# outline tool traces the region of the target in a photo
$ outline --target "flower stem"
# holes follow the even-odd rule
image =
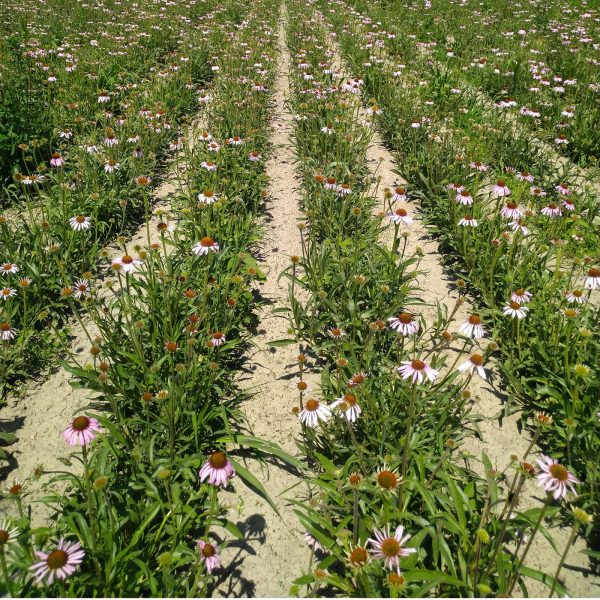
[[[555,574],[553,583],[549,595],[550,599],[552,597],[557,585],[560,572],[563,566],[566,559],[568,553],[576,537],[579,527],[579,522],[576,522],[573,527],[571,534],[568,540],[563,553],[560,560]]]

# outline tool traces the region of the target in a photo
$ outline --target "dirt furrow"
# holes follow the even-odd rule
[[[285,41],[287,12],[284,6],[279,25],[279,62],[274,92],[272,152],[265,168],[270,182],[268,206],[263,222],[260,265],[267,277],[257,290],[263,301],[257,333],[252,340],[253,348],[247,357],[247,375],[240,380],[240,386],[252,395],[243,407],[253,434],[278,445],[293,456],[297,453],[295,441],[300,431],[297,417],[291,412],[297,393],[292,387],[298,375],[297,346],[271,347],[270,341],[290,338],[288,316],[273,311],[289,307],[287,278],[278,279],[280,274],[290,263],[290,255],[301,255],[301,242],[297,224],[299,217],[300,183],[296,176],[292,143],[293,119],[285,104],[289,88],[290,57]],[[248,460],[248,467],[263,483],[268,493],[277,506],[280,516],[264,500],[235,480],[236,496],[240,503],[238,526],[246,534],[241,548],[235,541],[223,553],[224,565],[234,562],[228,569],[232,577],[218,588],[219,594],[231,596],[288,597],[291,583],[308,567],[309,553],[292,506],[286,501],[287,497],[302,496],[306,491],[302,478],[296,473],[273,463],[264,469],[256,460]]]

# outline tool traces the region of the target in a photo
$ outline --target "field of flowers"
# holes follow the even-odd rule
[[[333,0],[185,0],[68,2],[64,0],[25,0],[7,7],[0,18],[0,518],[0,595],[10,597],[193,597],[222,596],[483,597],[600,595],[600,133],[600,10],[584,0],[486,0]]]

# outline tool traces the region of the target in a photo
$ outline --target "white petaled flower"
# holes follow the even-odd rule
[[[584,287],[590,290],[594,290],[600,287],[600,269],[596,268],[590,268],[584,283]]]
[[[522,215],[521,211],[518,207],[517,203],[512,201],[507,201],[499,213],[505,218],[510,219],[514,221],[519,219]]]
[[[498,180],[492,188],[492,193],[498,197],[502,197],[510,195],[511,191],[506,185],[505,180]]]
[[[331,125],[326,125],[321,128],[321,132],[322,132],[328,135],[332,135],[334,131],[333,126]]]
[[[477,227],[478,225],[478,221],[471,215],[465,215],[459,220],[458,225],[465,227]]]
[[[337,194],[341,196],[346,196],[351,194],[352,193],[352,189],[351,188],[348,184],[344,183],[337,186],[336,191]]]
[[[521,319],[525,317],[528,311],[528,308],[518,303],[519,302],[510,301],[504,306],[503,310],[503,314],[512,318],[516,318]]]
[[[120,168],[120,164],[114,160],[110,159],[105,163],[104,168],[105,172],[110,173],[112,173]]]
[[[405,336],[415,335],[419,329],[419,323],[414,319],[413,315],[407,312],[402,312],[397,316],[388,318],[388,322],[390,327]]]
[[[390,571],[394,570],[400,575],[400,568],[399,559],[417,552],[417,548],[409,548],[405,547],[406,542],[410,539],[410,535],[404,533],[404,527],[398,526],[394,534],[390,534],[389,526],[385,526],[382,530],[375,530],[373,533],[374,538],[369,538],[370,550],[373,556],[384,561],[384,566]]]
[[[361,413],[361,409],[354,394],[350,393],[346,393],[335,401],[328,407],[331,409],[340,411],[343,417],[349,422],[353,423],[357,420]]]
[[[530,302],[533,295],[531,292],[527,291],[522,288],[520,288],[511,293],[511,301],[520,304],[526,304]]]
[[[402,201],[400,202],[406,201],[407,197],[406,193],[406,189],[402,187],[396,187],[393,192],[391,200],[394,201]]]
[[[469,359],[462,363],[458,368],[460,372],[468,371],[471,375],[475,370],[480,377],[486,380],[487,378],[485,371],[483,367],[483,357],[479,354],[474,354],[469,357]]]
[[[534,179],[533,175],[526,171],[522,172],[519,172],[516,176],[517,179],[521,181],[526,181],[532,183],[533,183]]]
[[[112,262],[113,268],[120,270],[128,274],[134,273],[139,265],[141,264],[141,260],[135,259],[129,255],[125,255],[122,257],[113,259]]]
[[[569,303],[573,303],[582,304],[586,303],[587,299],[586,299],[582,290],[572,290],[566,294],[566,298]]]
[[[0,339],[6,341],[16,338],[17,330],[11,327],[11,325],[7,322],[0,322]]]
[[[217,202],[218,198],[211,190],[206,190],[203,192],[198,194],[198,202],[201,204],[205,204],[209,205]]]
[[[50,585],[57,579],[65,580],[77,570],[84,559],[85,554],[79,542],[69,542],[61,538],[58,543],[56,548],[48,553],[35,551],[38,561],[29,567],[34,577],[36,585]]]
[[[392,213],[388,213],[388,219],[392,222],[397,225],[403,225],[407,227],[411,225],[413,221],[412,217],[409,216],[407,211],[403,208],[398,208]]]
[[[331,338],[336,339],[340,339],[346,336],[346,332],[340,328],[336,327],[334,327],[329,329],[327,333]]]
[[[531,187],[530,188],[530,194],[533,196],[542,197],[547,195],[547,193],[542,189],[538,187],[533,186]]]
[[[455,198],[456,202],[464,206],[469,206],[473,204],[473,198],[467,190],[463,188],[463,189],[458,192]]]
[[[561,216],[561,211],[560,206],[554,203],[549,203],[548,205],[541,209],[541,213],[548,217],[553,218]]]
[[[457,193],[464,189],[463,185],[457,182],[453,182],[447,186],[447,190],[448,189]]]
[[[580,483],[568,470],[567,468],[556,461],[544,455],[537,461],[541,471],[537,478],[539,484],[547,493],[552,493],[555,500],[563,499],[569,491],[576,496],[577,494],[574,485]]]
[[[210,236],[206,236],[197,243],[192,247],[192,252],[197,255],[206,255],[210,252],[216,253],[220,250],[219,244],[215,241]]]
[[[479,339],[485,336],[485,332],[483,326],[482,326],[480,317],[476,314],[473,314],[468,317],[468,319],[462,323],[458,331],[467,337],[474,339]]]
[[[15,296],[17,293],[15,289],[7,287],[0,289],[0,297],[4,300],[6,300],[11,297]]]
[[[211,161],[203,161],[200,166],[208,171],[216,171],[217,169],[217,165]]]
[[[0,264],[0,274],[2,275],[15,274],[19,272],[19,268],[16,264],[8,262],[5,262]]]
[[[403,379],[412,379],[412,382],[420,384],[424,381],[425,377],[432,382],[437,378],[439,372],[431,367],[424,361],[418,359],[414,359],[410,361],[402,361],[401,367],[397,367],[397,371],[399,372]]]
[[[513,232],[515,232],[519,231],[523,236],[527,236],[529,234],[529,230],[527,226],[525,225],[523,220],[519,219],[519,220],[509,223],[509,227],[511,228]]]
[[[78,279],[73,286],[74,294],[78,299],[84,298],[89,294],[90,290],[90,286],[88,282],[84,279]]]
[[[80,231],[88,229],[91,225],[91,218],[86,216],[81,215],[77,215],[69,219],[69,223],[72,229],[76,231]]]
[[[331,416],[331,409],[326,405],[321,403],[317,400],[311,398],[305,402],[304,407],[299,414],[299,419],[302,424],[315,429],[320,421],[327,422]]]

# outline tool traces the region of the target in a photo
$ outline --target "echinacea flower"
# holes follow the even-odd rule
[[[199,256],[206,255],[210,252],[217,253],[220,248],[218,243],[213,240],[213,238],[206,236],[197,243],[192,247],[192,252]]]
[[[19,271],[19,267],[16,264],[8,262],[5,262],[0,264],[0,274],[2,275],[15,274]]]
[[[226,341],[226,337],[223,333],[219,331],[215,331],[212,335],[210,341],[212,347],[217,347],[221,345]]]
[[[364,372],[354,373],[353,375],[348,382],[348,386],[350,387],[354,387],[363,384],[366,380],[368,375]]]
[[[487,377],[485,371],[483,367],[483,357],[479,354],[474,354],[469,357],[469,359],[460,365],[457,369],[461,372],[468,371],[471,375],[475,369],[475,372],[486,381]]]
[[[590,268],[584,283],[584,287],[590,290],[594,290],[600,287],[600,269],[596,268]]]
[[[361,409],[354,394],[350,393],[346,393],[339,398],[328,407],[333,410],[337,409],[341,412],[343,416],[348,422],[352,423],[356,422],[361,413]]]
[[[504,306],[503,310],[503,314],[512,318],[516,318],[521,319],[525,317],[528,311],[528,308],[516,302],[510,301]]]
[[[198,194],[198,200],[199,204],[203,204],[210,205],[214,203],[218,200],[217,196],[210,190],[206,190],[203,192]]]
[[[395,570],[400,574],[400,568],[399,559],[416,552],[416,548],[406,548],[404,546],[411,536],[407,534],[405,536],[403,526],[398,526],[393,536],[390,533],[389,526],[386,525],[382,530],[376,530],[372,533],[374,537],[367,540],[370,545],[370,552],[375,558],[384,560],[384,566],[390,571]]]
[[[315,429],[320,421],[327,422],[331,415],[331,411],[328,406],[319,402],[318,400],[312,398],[307,400],[299,414],[299,419],[302,424]]]
[[[393,202],[396,201],[402,201],[400,202],[406,201],[407,196],[406,195],[406,189],[403,187],[396,187],[393,192],[391,199]]]
[[[16,329],[11,327],[11,325],[7,322],[0,322],[0,340],[7,341],[15,338],[17,331]]]
[[[235,476],[235,471],[232,465],[229,461],[225,453],[221,451],[214,451],[209,457],[198,473],[201,482],[208,480],[209,484],[220,487],[225,487],[230,479]]]
[[[352,566],[356,567],[360,567],[368,563],[369,556],[367,551],[364,547],[356,546],[348,552],[348,559]]]
[[[469,206],[473,204],[473,198],[467,190],[463,188],[456,194],[455,201],[459,204],[465,206]]]
[[[471,314],[461,325],[458,331],[467,337],[474,339],[482,338],[485,334],[484,328],[481,324],[481,320],[478,314]]]
[[[84,559],[85,554],[79,542],[69,542],[61,538],[58,543],[56,548],[48,553],[36,551],[36,555],[39,561],[28,568],[33,574],[36,585],[51,585],[55,579],[60,579],[64,580],[75,572]]]
[[[395,317],[391,317],[387,319],[390,327],[405,336],[415,335],[419,329],[419,323],[414,319],[413,315],[407,312],[403,312]]]
[[[511,301],[520,304],[525,304],[530,302],[533,295],[531,292],[527,291],[522,288],[515,290],[511,295]]]
[[[552,202],[548,204],[548,205],[541,209],[541,213],[546,216],[552,218],[556,217],[561,216],[561,211],[560,206]]]
[[[6,287],[2,289],[0,289],[0,298],[1,298],[6,301],[7,299],[16,295],[16,290],[12,288]]]
[[[502,197],[510,195],[511,191],[506,185],[505,180],[498,180],[492,188],[492,193],[498,197]]]
[[[503,207],[500,212],[501,216],[513,220],[518,220],[522,215],[522,213],[518,207],[517,203],[513,201],[507,201]]]
[[[550,458],[547,456],[543,455],[537,462],[541,470],[537,477],[539,485],[547,492],[552,492],[555,500],[564,498],[569,490],[573,495],[577,495],[574,485],[580,483],[568,469],[557,461]]]
[[[566,294],[566,298],[568,302],[573,303],[583,304],[587,301],[583,294],[585,293],[581,290],[572,290]]]
[[[85,298],[90,290],[89,282],[84,279],[80,279],[75,282],[73,287],[74,291],[74,295],[79,299]]]
[[[310,548],[316,552],[324,552],[325,550],[321,544],[309,533],[305,532],[303,535],[304,540]]]
[[[91,222],[91,218],[86,216],[81,215],[77,215],[69,219],[69,223],[72,229],[76,231],[80,231],[84,230],[89,229]]]
[[[217,546],[201,540],[196,541],[199,553],[200,559],[205,565],[206,569],[209,574],[214,570],[221,566],[221,562]]]
[[[127,274],[130,274],[135,272],[137,268],[141,263],[141,261],[136,259],[129,255],[125,255],[122,257],[113,259],[112,262],[113,268],[121,270]]]
[[[478,221],[471,215],[465,215],[464,217],[459,220],[458,225],[464,227],[477,227],[478,225]]]
[[[384,490],[393,492],[397,491],[398,487],[402,482],[401,478],[395,470],[391,470],[384,468],[379,470],[376,477],[377,485]]]
[[[401,375],[403,379],[407,379],[412,378],[412,383],[422,383],[425,377],[432,382],[436,379],[439,373],[438,371],[432,368],[424,361],[418,359],[414,359],[410,361],[403,361],[401,366],[396,369]]]
[[[332,338],[337,340],[342,338],[346,336],[346,332],[340,328],[336,327],[335,327],[328,329],[328,335]]]
[[[72,423],[61,433],[68,444],[72,446],[78,445],[85,446],[92,442],[97,436],[96,434],[102,431],[100,424],[95,418],[91,418],[84,415],[81,415],[73,419]]]
[[[399,208],[392,212],[387,215],[390,221],[397,225],[403,225],[408,227],[413,221],[412,217],[409,216],[407,211],[403,208]]]
[[[63,157],[58,152],[54,152],[51,157],[50,164],[52,167],[57,168],[61,167],[65,165],[65,161]]]
[[[2,547],[1,552],[4,552],[6,547],[16,540],[18,536],[19,532],[18,528],[16,527],[11,528],[11,523],[9,519],[4,519],[0,524],[0,547]]]
[[[110,159],[104,164],[104,169],[106,173],[112,173],[120,168],[120,163],[119,163],[112,159]]]

